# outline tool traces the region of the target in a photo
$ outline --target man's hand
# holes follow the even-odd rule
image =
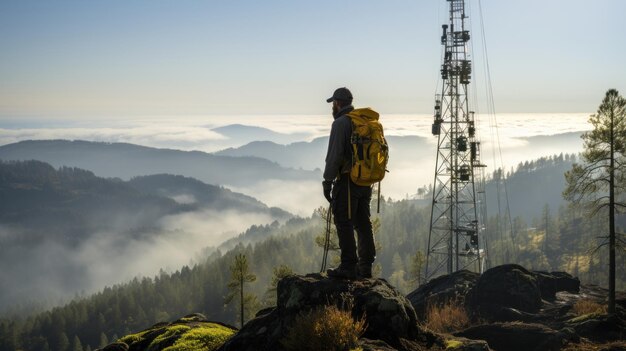
[[[331,194],[332,186],[332,181],[325,180],[322,182],[323,188],[323,192],[324,196],[328,201],[329,203],[332,202]]]

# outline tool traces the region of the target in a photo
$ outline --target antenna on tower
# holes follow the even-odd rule
[[[434,119],[432,126],[432,134],[438,137],[432,200],[432,204],[425,275],[426,281],[441,274],[448,274],[461,269],[469,269],[482,273],[486,254],[482,238],[484,227],[484,183],[474,175],[482,173],[477,168],[487,167],[480,162],[480,143],[477,139],[477,127],[473,113],[469,108],[468,85],[471,79],[472,65],[469,55],[468,43],[470,39],[470,33],[465,26],[466,13],[464,0],[446,0],[449,4],[449,23],[442,25],[441,43],[445,49],[440,73],[443,81],[441,93],[435,96]]]

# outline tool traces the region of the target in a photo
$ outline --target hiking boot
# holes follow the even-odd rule
[[[360,279],[367,279],[372,278],[372,265],[359,265],[357,269],[357,277]]]
[[[333,269],[329,269],[328,268],[327,273],[329,277],[336,278],[352,280],[356,279],[356,271],[355,267],[352,267],[348,268],[344,266],[341,265],[337,268]]]

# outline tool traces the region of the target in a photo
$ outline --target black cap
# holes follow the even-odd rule
[[[342,87],[335,90],[332,97],[328,98],[326,101],[329,103],[336,100],[352,103],[353,97],[350,91],[350,90],[345,87]]]

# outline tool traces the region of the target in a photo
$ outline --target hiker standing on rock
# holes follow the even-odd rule
[[[370,204],[372,193],[371,185],[357,185],[351,179],[350,173],[354,163],[353,150],[353,126],[352,121],[348,114],[354,111],[352,104],[353,96],[347,88],[343,87],[337,89],[327,102],[332,103],[333,121],[331,129],[325,165],[323,187],[324,196],[330,202],[337,232],[341,251],[341,264],[336,269],[330,269],[326,272],[331,277],[351,279],[372,277],[372,265],[375,259],[375,247],[370,216]],[[358,247],[355,240],[354,229],[357,233]],[[366,109],[376,114],[376,120],[379,114],[371,110]]]

